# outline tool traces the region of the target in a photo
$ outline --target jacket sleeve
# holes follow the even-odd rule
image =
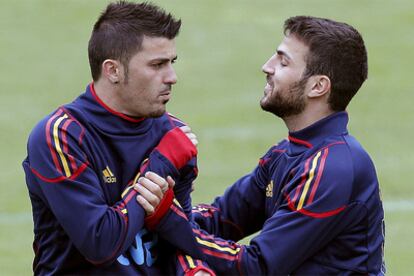
[[[219,236],[225,239],[229,239],[237,241],[259,230],[263,225],[265,218],[265,204],[266,186],[269,181],[268,176],[268,168],[271,152],[269,150],[260,160],[253,172],[243,177],[237,181],[231,186],[227,188],[223,196],[217,197],[211,205],[203,204],[194,207],[192,213],[192,219],[204,230],[211,234]]]
[[[84,129],[76,120],[61,109],[47,120],[42,121],[33,131],[28,141],[28,157],[23,165],[26,173],[26,178],[30,191],[36,193],[50,210],[62,228],[79,251],[91,262],[95,264],[105,264],[113,262],[133,241],[135,236],[144,225],[145,212],[135,199],[136,191],[132,190],[125,192],[120,200],[112,205],[108,205],[105,195],[101,187],[101,179],[96,173],[91,162],[87,157],[83,142]]]
[[[286,186],[295,188],[278,191],[282,202],[277,210],[263,223],[261,232],[247,245],[242,245],[226,238],[220,237],[202,229],[194,222],[190,222],[194,239],[187,237],[180,242],[180,237],[169,224],[173,223],[178,229],[178,224],[185,221],[178,221],[176,217],[177,211],[168,215],[161,222],[157,230],[162,237],[179,248],[190,249],[194,246],[187,243],[195,240],[198,251],[193,254],[202,253],[203,258],[213,270],[220,274],[261,274],[266,275],[294,273],[300,265],[324,247],[346,228],[361,223],[367,212],[363,202],[350,202],[353,182],[353,174],[352,161],[344,148],[338,147],[320,152],[308,159],[303,167],[297,172],[300,177],[293,177]],[[227,204],[229,208],[234,208],[233,203],[244,200],[240,195],[229,201],[222,201],[223,205]],[[255,217],[250,213],[248,219],[255,223]],[[234,185],[231,189],[240,187]],[[187,253],[192,255],[192,251]]]

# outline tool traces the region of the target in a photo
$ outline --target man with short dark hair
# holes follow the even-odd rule
[[[367,54],[362,37],[354,28],[346,24],[327,19],[303,16],[286,19],[284,31],[285,37],[275,53],[263,66],[267,81],[260,104],[263,109],[283,119],[289,131],[288,138],[270,148],[253,171],[240,179],[226,190],[223,196],[216,198],[212,205],[200,205],[193,209],[193,221],[188,222],[171,212],[166,215],[155,228],[159,235],[188,253],[197,255],[201,252],[209,265],[219,274],[270,275],[344,275],[359,274],[380,275],[385,273],[383,258],[384,232],[384,215],[375,168],[369,156],[355,138],[347,133],[348,114],[345,109],[367,77]],[[172,222],[176,227],[180,223],[192,225],[192,234],[197,239],[194,246],[169,229]],[[257,231],[261,232],[250,241],[250,245],[242,245],[235,242]],[[145,181],[144,186],[158,185],[164,187],[167,181]]]
[[[145,218],[145,212],[138,203],[141,199],[138,193],[145,195],[148,191],[139,183],[146,180],[138,177],[145,174],[149,179],[156,179],[155,175],[146,172],[150,170],[166,177],[162,170],[165,165],[177,184],[175,188],[176,197],[188,215],[191,209],[190,194],[192,181],[196,175],[196,149],[191,140],[195,137],[184,123],[166,112],[166,103],[170,100],[172,86],[178,81],[173,65],[177,58],[174,40],[178,33],[182,22],[158,7],[147,3],[138,4],[122,1],[108,5],[94,26],[89,43],[89,58],[93,81],[75,101],[60,107],[42,120],[32,131],[28,143],[28,155],[23,164],[32,205],[35,236],[33,246],[35,254],[33,269],[35,275],[76,274],[112,275],[129,274],[158,274],[175,272],[174,265],[169,266],[171,256],[175,256],[176,250],[161,242],[156,235],[147,231],[144,224],[155,224],[164,210],[154,210],[153,216]],[[201,262],[193,260],[197,263],[189,271],[199,270],[202,266]],[[163,191],[155,189],[151,193],[161,196]]]

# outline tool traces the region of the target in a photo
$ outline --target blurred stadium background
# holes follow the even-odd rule
[[[414,2],[409,0],[377,1],[337,0],[254,1],[242,0],[171,0],[167,1],[153,1],[183,19],[183,26],[177,44],[179,59],[176,65],[179,81],[175,87],[173,99],[169,105],[169,111],[189,123],[198,135],[200,171],[193,202],[209,202],[240,176],[250,171],[268,147],[286,136],[286,129],[281,120],[261,111],[258,102],[262,95],[265,79],[260,67],[274,51],[282,37],[282,22],[288,17],[301,14],[325,17],[349,23],[354,26],[363,34],[369,53],[369,78],[349,107],[351,133],[357,137],[370,153],[375,162],[380,181],[386,214],[386,259],[389,275],[414,275],[414,242],[411,235],[414,230],[414,191],[411,174],[414,168],[412,142],[414,137],[413,86],[412,70],[414,58]],[[0,165],[2,169],[0,180],[0,266],[2,275],[30,275],[33,255],[31,245],[33,237],[31,211],[21,163],[25,156],[27,136],[36,122],[59,105],[75,98],[91,80],[87,56],[87,42],[94,22],[108,1],[88,0],[22,0],[10,1],[0,0],[1,103],[0,116]]]

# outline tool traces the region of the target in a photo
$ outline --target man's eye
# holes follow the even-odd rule
[[[156,63],[151,65],[153,66],[153,67],[157,69],[161,68],[163,64],[164,63]]]

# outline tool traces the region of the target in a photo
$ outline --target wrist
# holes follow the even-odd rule
[[[157,226],[161,220],[167,213],[173,201],[174,197],[174,193],[172,188],[169,188],[165,193],[163,198],[159,204],[156,208],[153,214],[150,215],[145,218],[145,226],[150,230],[154,230]]]

